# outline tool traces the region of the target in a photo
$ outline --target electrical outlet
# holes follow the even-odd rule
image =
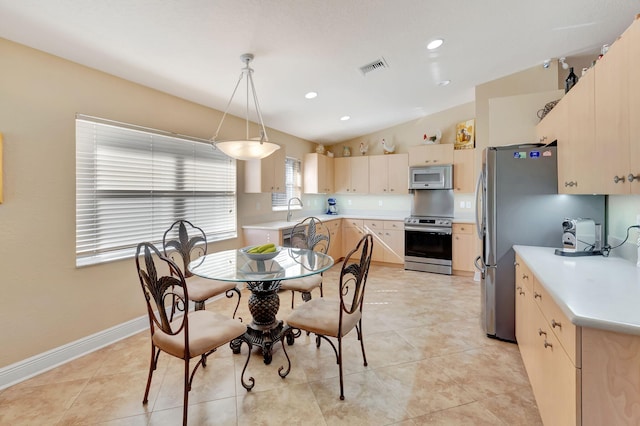
[[[352,204],[352,200],[350,199],[347,200],[347,205],[351,206]]]
[[[472,208],[471,207],[471,201],[466,201],[465,203],[465,207],[468,209]]]
[[[460,208],[464,208],[465,207],[465,203],[464,201],[460,201]]]
[[[383,206],[383,201],[381,200],[378,201],[378,206],[381,207]]]

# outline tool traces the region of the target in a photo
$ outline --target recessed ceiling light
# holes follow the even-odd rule
[[[435,39],[433,40],[427,44],[427,49],[430,50],[434,50],[440,47],[444,42],[444,40],[442,39]]]
[[[318,93],[316,92],[311,91],[307,93],[306,92],[305,97],[307,99],[312,99],[318,96]]]
[[[451,82],[451,80],[442,80],[437,83],[438,86],[442,86],[443,87],[449,85]]]
[[[340,117],[341,122],[342,121],[346,121],[350,119],[351,117],[347,115]]]

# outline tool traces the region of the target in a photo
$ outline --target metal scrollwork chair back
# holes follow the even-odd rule
[[[291,247],[294,248],[308,249],[326,254],[330,245],[330,232],[327,226],[319,219],[315,217],[307,217],[301,222],[296,224],[292,230],[291,235]],[[322,274],[316,274],[310,276],[297,279],[282,281],[280,289],[285,290],[290,290],[292,294],[291,307],[294,308],[295,291],[300,292],[305,302],[311,300],[311,291],[316,288],[320,288],[320,296],[323,297]]]
[[[162,255],[153,244],[145,242],[137,246],[135,261],[139,279],[146,303],[151,335],[151,357],[148,378],[143,400],[143,404],[147,403],[153,373],[157,367],[159,356],[161,351],[184,361],[183,425],[187,425],[188,403],[188,395],[195,373],[200,366],[206,367],[207,357],[218,348],[234,340],[247,343],[249,350],[241,376],[241,384],[249,391],[254,385],[254,380],[251,376],[246,383],[244,376],[250,357],[252,345],[245,337],[246,327],[239,321],[206,310],[188,311],[189,293],[184,276],[179,267],[170,259]],[[190,370],[190,359],[200,357],[194,368]],[[179,310],[184,312],[174,317],[176,311],[175,304],[179,304]]]
[[[358,243],[356,247],[349,252],[342,263],[339,282],[339,300],[331,300],[324,298],[311,300],[294,309],[287,319],[288,324],[292,329],[297,329],[316,334],[316,345],[319,349],[322,340],[328,341],[334,351],[339,366],[340,386],[340,399],[344,399],[342,338],[355,328],[358,340],[360,341],[364,364],[368,366],[363,342],[362,325],[362,314],[365,290],[373,247],[373,238],[371,234],[366,234]],[[330,338],[337,338],[337,347],[333,342]],[[359,259],[353,257],[358,253]]]
[[[232,317],[234,318],[240,302],[241,294],[235,283],[208,279],[195,276],[188,270],[188,265],[191,261],[207,254],[207,241],[205,231],[186,220],[177,220],[165,232],[163,236],[163,245],[164,255],[183,267],[181,270],[186,279],[189,292],[190,300],[194,301],[196,310],[204,309],[206,300],[224,293],[229,298],[233,297],[234,293],[239,297]]]

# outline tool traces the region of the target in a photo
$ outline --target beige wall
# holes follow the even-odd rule
[[[203,138],[210,138],[219,121],[221,113],[5,40],[0,38],[0,131],[4,136],[4,203],[0,204],[0,321],[3,325],[0,368],[138,317],[144,314],[144,305],[132,259],[78,269],[75,265],[75,114],[80,113]],[[315,144],[276,132],[269,132],[270,139],[285,146],[295,157],[311,151]],[[239,239],[216,244],[213,249],[233,248],[243,243]],[[240,193],[243,187],[243,162],[238,162]],[[225,128],[240,125],[239,121],[232,117],[225,120]],[[241,196],[238,207],[242,213],[244,201]],[[245,222],[239,214],[239,225]]]
[[[457,123],[474,118],[475,112],[475,102],[470,102],[428,116],[356,138],[332,145],[327,148],[334,152],[336,156],[342,156],[342,150],[344,146],[349,146],[353,155],[360,155],[359,148],[361,142],[368,146],[367,155],[377,155],[384,154],[381,143],[382,139],[395,145],[395,153],[407,153],[410,146],[423,144],[423,137],[425,133],[432,135],[438,128],[442,133],[441,143],[455,143],[455,127]]]

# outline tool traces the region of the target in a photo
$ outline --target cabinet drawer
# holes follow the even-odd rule
[[[571,323],[564,313],[560,309],[558,305],[554,302],[549,294],[537,280],[534,280],[534,288],[533,292],[535,300],[547,322],[549,328],[557,338],[574,365],[579,369],[581,366],[581,351],[579,350],[581,343],[580,328]]]
[[[373,233],[377,233],[383,230],[384,228],[384,221],[380,220],[364,220],[364,226],[366,231],[369,232]]]
[[[452,226],[452,232],[455,234],[471,234],[473,231],[473,226],[472,224],[462,223],[454,223]]]
[[[361,219],[343,219],[342,226],[348,228],[356,228],[363,229],[363,220]]]
[[[525,289],[531,292],[533,291],[533,283],[534,279],[531,271],[518,255],[516,255],[515,269],[515,273],[516,291],[521,290],[517,287],[519,287],[523,290]]]
[[[384,221],[384,229],[387,230],[404,230],[404,222],[402,221]]]
[[[336,219],[334,220],[326,221],[324,222],[325,224],[329,229],[331,231],[338,229],[341,227],[341,219]]]

